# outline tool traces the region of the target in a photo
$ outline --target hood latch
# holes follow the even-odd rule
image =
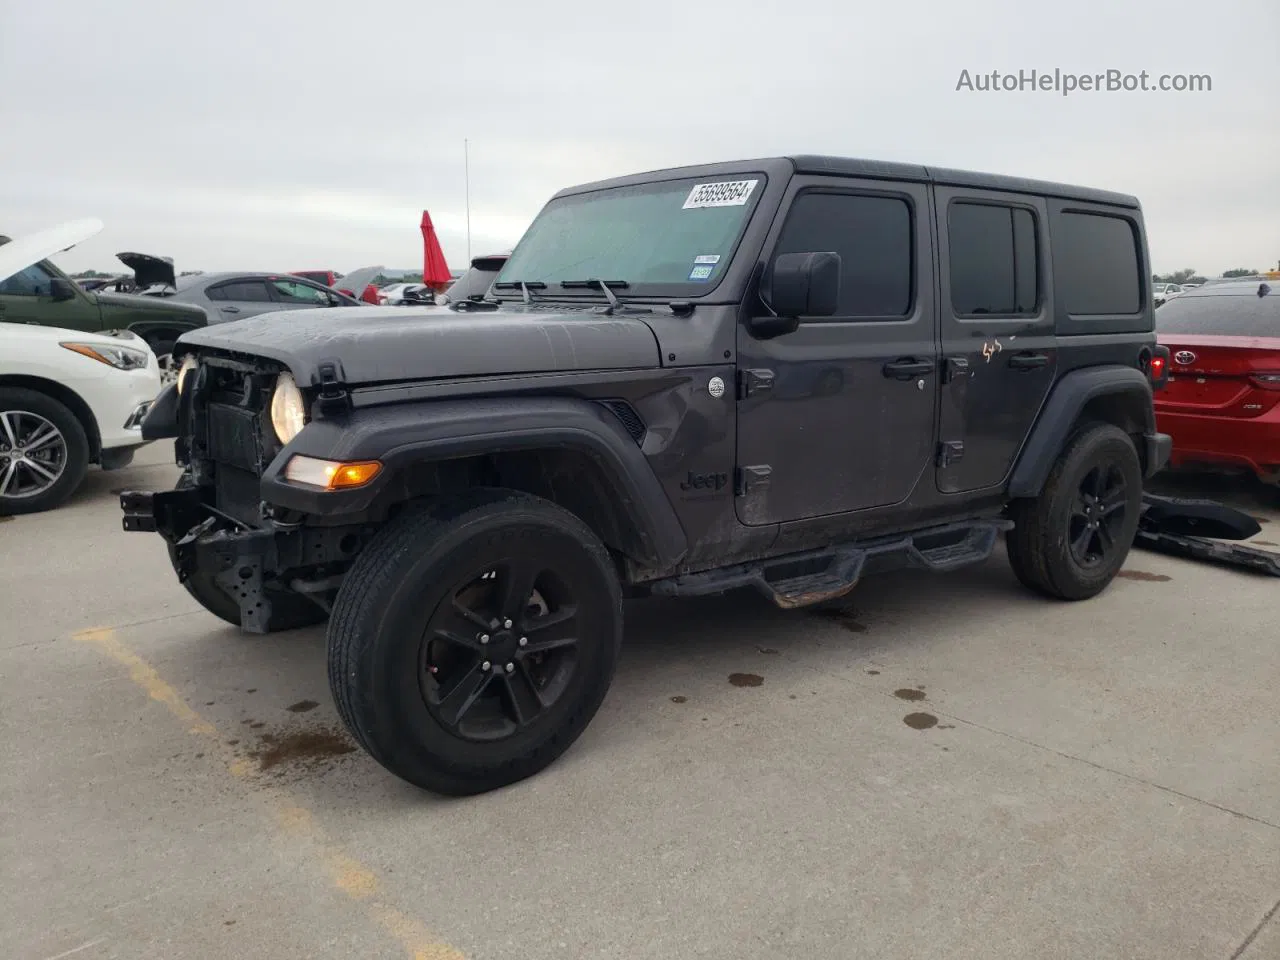
[[[350,396],[346,388],[340,364],[336,361],[325,360],[318,363],[316,377],[319,387],[317,402],[320,412],[326,416],[335,416],[350,413],[353,407]]]

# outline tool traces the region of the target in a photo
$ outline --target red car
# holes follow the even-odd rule
[[[1168,385],[1154,396],[1159,430],[1174,438],[1170,467],[1195,467],[1250,471],[1267,483],[1280,485],[1280,293],[1272,281],[1210,283],[1169,300],[1155,312],[1158,342],[1170,350]]]

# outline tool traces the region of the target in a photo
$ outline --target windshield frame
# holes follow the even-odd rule
[[[596,279],[629,281],[629,287],[612,286],[611,291],[625,302],[643,302],[684,301],[696,303],[733,303],[740,300],[756,264],[756,254],[762,245],[787,184],[794,173],[794,166],[784,158],[691,166],[627,176],[566,189],[558,192],[540,211],[533,224],[554,204],[566,198],[605,192],[614,189],[686,181],[690,184],[716,181],[754,178],[760,181],[746,204],[746,212],[733,242],[721,258],[728,263],[710,283],[687,281],[676,283],[638,283],[629,277],[572,277],[576,280]],[[539,300],[549,300],[605,303],[607,299],[598,287],[563,289],[558,282],[533,291]],[[491,293],[502,301],[523,300],[523,293],[518,289],[495,289]],[[533,223],[510,253],[508,266],[531,238]],[[500,272],[496,283],[539,279],[517,276],[503,277]]]

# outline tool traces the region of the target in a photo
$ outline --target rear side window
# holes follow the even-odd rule
[[[1257,296],[1256,289],[1247,293],[1227,295],[1192,295],[1173,298],[1155,312],[1157,333],[1182,334],[1207,334],[1227,336],[1280,337],[1280,295],[1273,291],[1262,297]]]
[[[799,196],[793,204],[774,254],[836,251],[842,258],[840,298],[835,319],[878,319],[907,317],[911,311],[913,272],[911,206],[901,198],[807,192]]]
[[[220,300],[258,302],[271,302],[271,298],[266,284],[261,281],[248,280],[228,282],[209,289],[208,293],[209,299]]]
[[[999,205],[959,202],[951,206],[948,218],[948,238],[952,306],[957,316],[1013,316],[1034,314],[1038,309],[1039,287],[1035,217],[1030,210]]]
[[[1077,316],[1136,313],[1141,309],[1143,277],[1139,267],[1138,238],[1132,223],[1125,218],[1091,213],[1064,212],[1059,220],[1060,227],[1052,242],[1060,283],[1056,295],[1068,314]]]

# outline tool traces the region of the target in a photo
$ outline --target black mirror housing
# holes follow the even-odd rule
[[[800,317],[833,316],[838,308],[842,265],[840,254],[834,252],[785,253],[778,256],[762,277],[760,288],[761,298],[777,315],[754,317],[751,321],[752,333],[761,338],[774,337],[792,332],[798,328]]]
[[[60,302],[74,299],[76,295],[74,285],[72,281],[59,277],[52,277],[50,284],[50,294],[54,302]]]

